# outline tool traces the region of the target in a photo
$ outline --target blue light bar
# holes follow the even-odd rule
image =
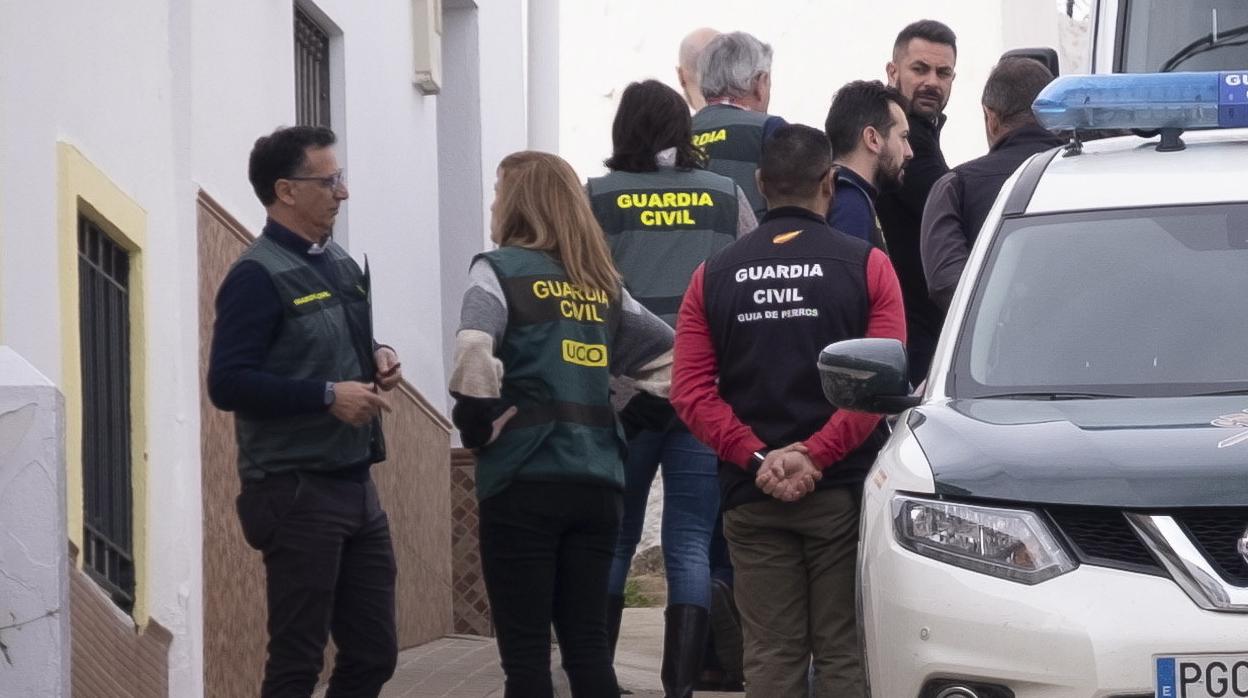
[[[1073,75],[1058,77],[1041,92],[1033,103],[1033,111],[1041,125],[1050,130],[1091,129],[1157,129],[1164,128],[1195,129],[1248,127],[1248,70],[1244,71],[1134,74]]]

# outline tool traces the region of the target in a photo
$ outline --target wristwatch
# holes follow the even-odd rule
[[[333,382],[326,382],[323,399],[323,404],[327,407],[331,406],[334,403],[336,396]]]
[[[770,451],[767,449],[763,449],[754,452],[751,454],[748,465],[753,469],[760,469]]]

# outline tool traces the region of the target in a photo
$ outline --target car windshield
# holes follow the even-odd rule
[[[1248,32],[1242,31],[1248,23],[1248,3],[1243,0],[1128,0],[1122,8],[1123,34],[1118,62],[1118,72],[1156,72],[1164,70],[1195,71],[1240,70],[1248,68]]]
[[[949,388],[955,397],[1030,396],[1137,397],[1191,395],[1248,389],[1248,204],[1101,211],[1007,219],[994,241],[959,336]]]

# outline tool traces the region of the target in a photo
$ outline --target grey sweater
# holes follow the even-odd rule
[[[499,398],[503,379],[503,365],[494,353],[506,330],[508,307],[499,279],[487,261],[477,260],[469,269],[469,287],[464,296],[449,388],[456,398]],[[622,289],[620,299],[622,314],[612,349],[609,369],[612,375],[624,379],[639,389],[660,397],[667,397],[670,384],[674,332],[668,325],[647,310]]]

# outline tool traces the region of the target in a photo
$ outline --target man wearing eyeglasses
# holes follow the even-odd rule
[[[218,291],[207,385],[210,398],[218,408],[235,413],[241,491],[236,506],[246,543],[262,552],[266,569],[269,643],[261,696],[310,696],[317,681],[330,631],[338,650],[327,696],[376,696],[392,674],[398,657],[395,612],[395,562],[388,523],[369,472],[372,464],[386,457],[379,415],[390,408],[379,392],[395,388],[401,377],[396,351],[372,340],[369,277],[331,237],[332,226],[349,190],[334,153],[335,134],[327,128],[301,126],[280,129],[257,140],[250,156],[249,179],[269,218],[261,235],[236,261]]]

